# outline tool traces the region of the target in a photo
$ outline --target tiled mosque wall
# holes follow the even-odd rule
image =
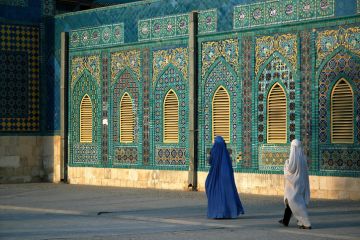
[[[312,176],[327,175],[358,179],[360,167],[359,106],[359,3],[355,0],[301,0],[271,1],[176,1],[154,0],[146,3],[134,3],[76,13],[65,14],[52,18],[53,10],[49,1],[42,1],[37,5],[32,1],[0,1],[6,21],[2,21],[1,60],[6,62],[1,83],[9,89],[1,88],[0,119],[1,139],[5,144],[0,156],[6,176],[21,174],[13,169],[15,165],[29,176],[30,162],[34,162],[34,179],[42,177],[57,179],[59,159],[55,156],[52,164],[50,155],[58,156],[60,120],[60,32],[69,32],[69,167],[70,180],[81,183],[90,176],[85,170],[98,169],[104,176],[104,182],[111,182],[110,174],[102,172],[112,169],[116,181],[121,181],[121,176],[128,176],[129,186],[142,177],[135,170],[142,172],[153,180],[155,185],[176,179],[183,189],[186,184],[189,165],[188,125],[189,119],[189,52],[188,44],[189,28],[189,11],[199,10],[198,39],[198,113],[199,143],[197,148],[200,175],[208,170],[207,160],[212,140],[212,100],[215,92],[221,85],[229,95],[230,131],[228,147],[232,157],[234,170],[240,176],[269,175],[278,176],[288,154],[290,141],[296,137],[303,141]],[[352,86],[354,99],[354,137],[352,143],[340,144],[331,143],[330,115],[331,93],[335,84],[343,78]],[[268,143],[267,108],[269,91],[276,84],[280,85],[286,97],[286,141],[282,143]],[[164,144],[164,99],[170,90],[174,91],[178,99],[178,142]],[[132,98],[134,113],[134,141],[130,143],[119,142],[121,97],[126,93]],[[80,143],[80,104],[86,93],[91,100],[92,108],[91,143]],[[22,146],[11,147],[12,137],[20,137],[14,142],[41,142],[23,154],[15,154]],[[27,7],[38,10],[21,13],[23,19],[17,20],[9,13],[23,10]],[[36,161],[24,160],[26,154]],[[31,19],[30,24],[24,24],[25,19]]]
[[[0,59],[1,64],[0,89],[0,183],[17,182],[50,181],[60,181],[59,163],[60,157],[60,136],[54,136],[54,96],[53,76],[50,58],[52,56],[51,47],[53,40],[49,28],[53,30],[53,21],[54,1],[38,1],[18,0],[13,1],[1,0],[0,5]]]

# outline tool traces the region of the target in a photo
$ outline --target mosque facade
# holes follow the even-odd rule
[[[64,179],[71,184],[86,184],[127,187],[204,190],[204,183],[209,168],[208,159],[214,136],[224,136],[232,160],[236,183],[240,192],[263,194],[283,194],[283,165],[289,154],[292,139],[301,139],[308,159],[312,197],[360,200],[360,0],[285,0],[255,1],[245,0],[179,1],[149,0],[71,13],[67,13],[54,16],[50,0],[33,7],[31,1],[18,1],[22,6],[5,1],[0,2],[9,9],[34,7],[40,10],[39,20],[34,15],[32,24],[7,20],[1,25],[1,57],[3,72],[1,80],[0,126],[2,182],[44,180],[56,182]]]

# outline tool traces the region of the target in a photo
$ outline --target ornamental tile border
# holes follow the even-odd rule
[[[159,74],[163,71],[165,67],[171,64],[177,68],[182,74],[184,79],[188,79],[188,49],[179,47],[180,48],[175,48],[163,50],[159,50],[153,51],[153,85],[158,80]]]
[[[277,35],[272,36],[264,36],[256,38],[256,58],[255,73],[258,74],[259,70],[262,65],[270,56],[276,52],[279,52],[283,56],[289,61],[294,72],[297,67],[298,49],[297,36],[296,34],[289,34]]]
[[[270,170],[275,171],[282,170],[285,162],[289,157],[290,149],[290,145],[278,146],[264,144],[259,146],[259,170]]]
[[[187,36],[189,32],[189,15],[187,12],[186,14],[182,14],[165,16],[156,18],[147,19],[143,19],[138,21],[138,40],[143,41],[163,39],[167,39],[176,37]],[[199,14],[198,33],[207,33],[216,32],[217,26],[217,9],[209,9],[211,10],[200,11]]]
[[[263,2],[250,4],[238,5],[234,7],[233,29],[237,29],[267,25],[282,24],[287,22],[300,21],[312,19],[316,19],[334,16],[335,0],[275,0]]]
[[[219,41],[214,41],[204,42],[201,44],[202,58],[202,65],[201,76],[204,77],[207,72],[209,68],[219,57],[223,57],[237,72],[239,71],[238,64],[238,41],[237,37],[232,39],[227,39]]]
[[[120,24],[104,25],[98,27],[84,28],[76,30],[71,31],[69,41],[70,41],[69,46],[70,49],[83,49],[97,47],[103,47],[112,46],[124,43],[124,23],[118,23]]]
[[[99,86],[100,86],[100,56],[98,55],[91,55],[87,56],[74,56],[71,60],[71,87],[72,89],[76,81],[84,72],[86,70],[95,78]]]
[[[319,67],[323,60],[336,49],[341,46],[348,50],[349,50],[360,56],[360,27],[355,27],[347,28],[339,27],[338,29],[334,29],[322,31],[317,32],[316,47],[316,51],[317,55],[316,66]]]
[[[28,1],[30,0],[0,0],[0,5],[14,6],[19,7],[28,7]]]
[[[116,79],[116,75],[127,68],[131,69],[136,76],[138,81],[139,80],[141,79],[140,66],[140,51],[138,50],[131,50],[127,51],[122,51],[112,52],[111,55],[111,80],[113,83]]]

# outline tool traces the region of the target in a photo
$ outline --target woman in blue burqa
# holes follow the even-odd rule
[[[240,214],[244,214],[244,212],[237,190],[235,183],[232,165],[229,153],[226,147],[226,144],[224,140],[221,136],[216,136],[213,146],[210,153],[210,161],[209,159],[210,169],[205,184],[208,201],[208,209],[207,214],[208,218],[218,219],[219,218],[236,218]]]

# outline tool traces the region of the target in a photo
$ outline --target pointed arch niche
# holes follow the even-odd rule
[[[269,92],[267,99],[267,143],[287,143],[287,101],[285,91],[279,83],[275,83]]]
[[[91,143],[92,141],[92,127],[93,111],[92,102],[89,96],[90,95],[85,94],[81,101],[80,106],[80,142],[83,143]]]
[[[331,143],[354,143],[354,93],[352,88],[350,84],[343,77],[337,81],[332,90],[331,95]]]
[[[214,95],[212,101],[212,141],[214,141],[215,137],[218,136],[222,136],[227,144],[228,143],[230,142],[230,99],[229,95],[227,91],[223,86],[219,86]]]
[[[135,118],[133,110],[133,101],[129,94],[130,93],[125,92],[122,97],[120,103],[120,142],[123,143],[133,143],[134,141],[134,134]]]
[[[166,95],[164,100],[163,107],[163,139],[164,143],[178,143],[179,139],[179,102],[178,98],[174,90],[170,89]]]

